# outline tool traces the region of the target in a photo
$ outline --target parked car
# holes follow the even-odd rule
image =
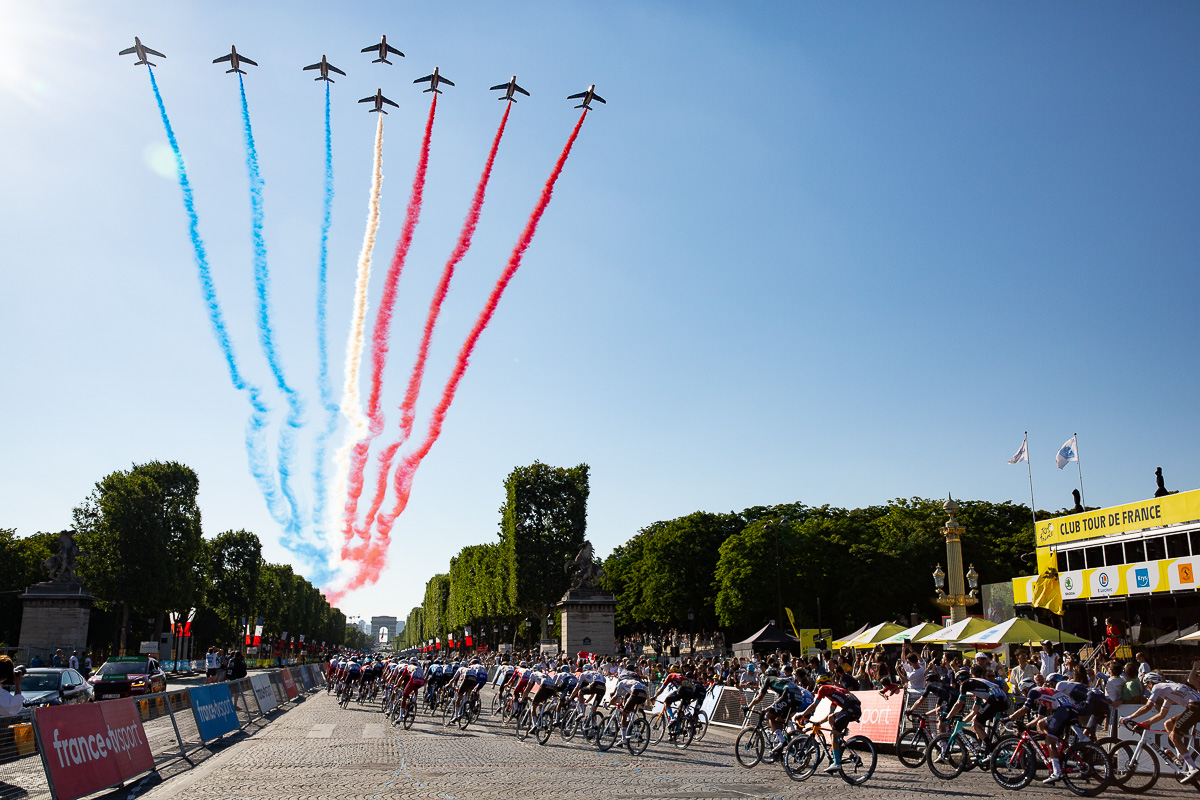
[[[24,700],[21,718],[27,721],[31,716],[34,707],[91,702],[93,698],[93,689],[76,670],[67,668],[29,668],[22,680],[21,691]]]
[[[103,700],[142,695],[165,691],[168,678],[155,659],[144,656],[112,657],[102,665],[89,680],[97,700]]]

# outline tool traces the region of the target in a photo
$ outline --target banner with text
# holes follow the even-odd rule
[[[210,685],[193,687],[190,691],[193,711],[201,738],[205,741],[212,741],[227,733],[237,730],[240,726],[228,684],[219,683]]]
[[[287,696],[289,700],[295,699],[298,695],[298,691],[289,668],[283,668],[280,673],[282,678]]]
[[[275,694],[268,675],[257,673],[249,677],[260,712],[264,715],[273,709],[278,705],[276,699]]]
[[[135,702],[129,698],[101,703],[36,708],[34,719],[35,733],[39,741],[39,749],[49,782],[57,800],[70,800],[121,784],[137,775],[154,769],[154,761]]]

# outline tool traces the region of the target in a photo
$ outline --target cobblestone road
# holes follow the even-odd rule
[[[1017,797],[1000,789],[989,776],[969,773],[950,783],[937,780],[924,768],[909,771],[888,755],[880,753],[878,769],[868,785],[857,788],[819,772],[804,784],[790,781],[779,765],[762,765],[749,770],[737,766],[732,753],[733,731],[712,726],[706,739],[681,752],[662,743],[638,758],[616,748],[602,754],[579,743],[563,743],[556,732],[545,746],[519,739],[485,715],[466,732],[444,728],[427,716],[421,716],[410,732],[384,723],[376,709],[354,705],[340,710],[331,696],[322,692],[191,770],[182,772],[137,796],[144,798],[377,798],[398,797],[449,800],[558,798],[623,799],[642,798],[746,798],[853,797],[858,798]],[[1190,798],[1196,796],[1165,776],[1147,798]],[[1034,785],[1019,794],[1026,798],[1069,798],[1068,790]]]

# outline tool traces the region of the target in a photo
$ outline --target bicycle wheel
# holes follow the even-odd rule
[[[740,766],[746,768],[752,768],[761,762],[766,743],[762,732],[759,727],[744,729],[738,736],[735,742],[735,757]]]
[[[472,707],[469,697],[465,704],[466,707],[462,709],[460,716],[458,718],[457,723],[460,730],[466,730],[472,721]]]
[[[708,714],[701,710],[696,712],[695,730],[694,741],[702,741],[708,730],[710,720]]]
[[[651,727],[651,739],[652,743],[657,744],[661,743],[665,735],[669,723],[666,717],[665,713],[661,713],[655,717]]]
[[[868,737],[859,735],[844,740],[842,749],[839,773],[845,782],[851,785],[861,785],[868,781],[874,773],[877,762],[877,757],[873,742]]]
[[[601,713],[597,711],[592,711],[583,729],[585,741],[593,745],[598,745],[599,737],[605,723],[605,719]]]
[[[415,722],[417,714],[417,704],[414,699],[401,704],[403,713],[402,723],[404,730],[410,730]]]
[[[1112,763],[1102,749],[1091,743],[1080,743],[1066,752],[1062,761],[1063,769],[1063,781],[1071,791],[1080,796],[1091,797],[1099,794],[1112,783]]]
[[[675,747],[681,750],[686,749],[694,739],[696,729],[691,717],[686,717],[679,720],[678,730],[672,740]]]
[[[1000,739],[994,746],[991,759],[991,773],[997,784],[1006,789],[1011,790],[1023,789],[1031,783],[1036,767],[1037,757],[1030,746],[1022,743],[1019,737],[1011,736]]]
[[[1110,754],[1113,764],[1113,780],[1122,791],[1138,794],[1148,791],[1154,786],[1160,775],[1160,765],[1154,752],[1137,741],[1124,741],[1114,747]]]
[[[447,704],[442,706],[440,718],[441,718],[441,723],[443,727],[448,726],[452,715],[453,704]]]
[[[628,733],[627,746],[632,756],[638,756],[645,752],[650,742],[650,730],[649,725],[645,719],[641,717],[636,717],[630,723]]]
[[[933,738],[928,746],[926,762],[934,775],[943,780],[949,780],[957,777],[962,773],[968,754],[961,739],[956,736],[951,742],[951,734],[945,733]]]
[[[596,737],[596,748],[602,752],[605,752],[612,748],[616,742],[620,725],[619,720],[620,715],[619,712],[613,712],[605,721],[602,727]]]
[[[927,731],[919,728],[911,728],[900,733],[897,737],[895,745],[895,751],[898,758],[903,765],[908,768],[919,768],[925,761],[928,755],[928,749],[930,737]]]
[[[553,715],[551,711],[547,709],[543,709],[538,716],[537,727],[535,734],[536,741],[540,745],[545,745],[550,737],[553,729]]]
[[[528,738],[533,728],[534,723],[531,708],[525,708],[519,716],[516,726],[516,734],[518,739],[522,741]]]
[[[501,697],[499,693],[494,693],[492,696],[489,707],[489,712],[492,716],[496,716],[501,706]]]
[[[560,737],[564,742],[571,741],[578,731],[580,724],[579,708],[572,707],[570,711],[559,728],[560,733]]]
[[[814,774],[821,759],[821,750],[819,741],[808,735],[801,734],[793,737],[788,741],[781,757],[785,771],[790,779],[797,781],[805,781]]]
[[[470,709],[470,722],[473,724],[477,722],[481,713],[482,707],[482,703],[479,697],[477,695],[473,696],[469,707]]]

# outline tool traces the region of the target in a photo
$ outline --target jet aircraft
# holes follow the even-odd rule
[[[516,84],[516,76],[514,75],[509,82],[491,87],[490,90],[505,90],[505,94],[497,99],[517,102],[513,92],[518,92],[526,96],[530,96],[528,92]]]
[[[242,74],[246,74],[239,66],[243,64],[258,66],[256,62],[243,55],[238,54],[235,47],[231,45],[231,52],[228,54],[213,60],[213,63],[229,62],[232,68],[226,71],[226,74],[236,72]]]
[[[575,107],[591,110],[590,103],[594,100],[606,105],[606,101],[595,92],[595,84],[593,84],[584,92],[568,96],[568,99],[582,99],[582,103]]]
[[[453,82],[439,75],[439,68],[435,67],[433,73],[424,77],[414,80],[413,83],[429,82],[431,87],[422,92],[429,92],[442,93],[438,88],[439,83],[443,83],[450,86],[455,86]]]
[[[366,53],[374,51],[378,53],[378,58],[374,59],[371,63],[380,63],[393,64],[387,58],[387,54],[394,54],[404,58],[404,53],[398,50],[387,43],[386,35],[382,35],[380,43],[362,48],[361,52]]]
[[[376,107],[369,109],[369,113],[379,112],[385,114],[389,113],[382,107],[385,103],[390,106],[398,108],[398,104],[383,96],[381,88],[374,95],[361,99],[359,103],[373,102]]]
[[[335,66],[327,62],[324,53],[320,62],[304,67],[303,70],[307,70],[320,69],[319,77],[313,79],[318,81],[323,80],[330,82],[335,82],[329,76],[330,71],[334,72],[345,77],[346,73]]]
[[[153,55],[165,59],[165,55],[146,46],[141,43],[139,38],[135,36],[135,45],[119,52],[120,56],[136,53],[138,59],[135,63],[135,66],[145,64],[149,66],[157,66],[147,60],[147,55]]]

